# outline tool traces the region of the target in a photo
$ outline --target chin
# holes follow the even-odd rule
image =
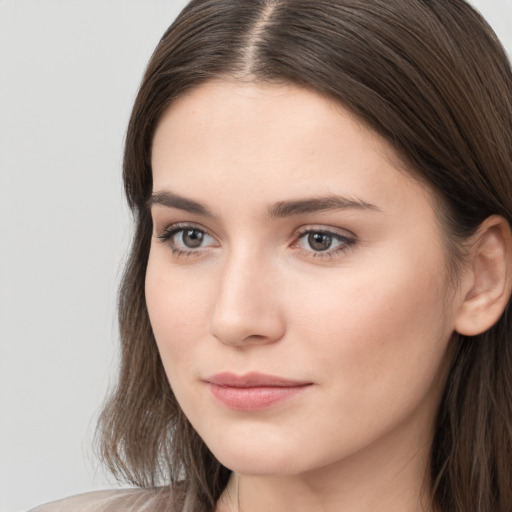
[[[243,453],[236,451],[223,450],[213,454],[221,464],[233,471],[240,474],[256,476],[285,476],[302,472],[296,456],[290,457],[283,454],[260,449],[261,450],[248,450]]]
[[[311,469],[311,461],[307,462],[307,450],[302,446],[290,439],[290,435],[283,435],[279,433],[266,431],[262,428],[259,433],[250,432],[250,429],[237,429],[239,432],[224,432],[214,438],[210,435],[202,437],[210,450],[220,463],[231,470],[241,474],[260,476],[284,476],[298,473]]]

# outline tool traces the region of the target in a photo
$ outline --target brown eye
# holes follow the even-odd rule
[[[188,248],[192,249],[200,247],[203,242],[205,237],[205,233],[198,229],[184,229],[181,233],[181,241],[184,246]]]
[[[204,230],[193,226],[185,226],[175,225],[168,228],[161,234],[155,236],[172,249],[172,253],[180,256],[201,254],[202,250],[217,246],[215,239]]]
[[[300,248],[305,251],[311,256],[318,258],[333,258],[340,255],[356,245],[356,241],[355,237],[348,236],[329,230],[319,230],[311,229],[303,232],[293,246]]]
[[[312,232],[307,236],[307,241],[310,247],[315,251],[325,251],[332,247],[331,246],[333,241],[333,236],[327,233],[317,232]]]

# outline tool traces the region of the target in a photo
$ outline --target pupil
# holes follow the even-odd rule
[[[182,237],[183,242],[186,247],[191,248],[196,248],[200,246],[202,242],[204,237],[204,233],[196,229],[190,229],[184,231]]]
[[[313,233],[308,236],[308,242],[311,248],[317,251],[324,251],[330,248],[332,241],[332,236],[322,233]]]

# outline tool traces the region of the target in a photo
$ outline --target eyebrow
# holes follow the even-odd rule
[[[380,209],[376,206],[356,198],[351,199],[334,195],[328,196],[278,202],[272,206],[268,213],[271,218],[279,218],[308,213],[323,211],[350,209],[356,209],[380,211]]]
[[[357,198],[347,198],[335,195],[331,195],[323,197],[317,197],[285,201],[280,201],[271,206],[267,212],[268,217],[273,218],[281,218],[315,212],[336,210],[351,209],[382,211],[378,207],[374,205]],[[153,194],[147,202],[148,209],[154,205],[158,205],[182,210],[205,217],[216,218],[216,215],[208,208],[195,200],[189,199],[167,191],[161,191]]]
[[[202,216],[214,218],[215,216],[211,211],[199,202],[165,191],[167,192],[157,192],[152,195],[147,202],[147,207],[150,208],[155,205],[160,205],[165,207],[178,209]]]

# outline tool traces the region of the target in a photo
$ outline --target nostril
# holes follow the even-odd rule
[[[211,332],[212,336],[225,345],[236,346],[246,346],[269,343],[272,343],[281,339],[284,334],[284,325],[276,309],[272,315],[267,313],[243,315],[224,317],[214,315],[211,322]]]

